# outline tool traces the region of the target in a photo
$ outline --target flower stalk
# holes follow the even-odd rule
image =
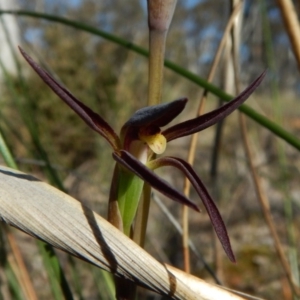
[[[171,21],[176,7],[177,0],[148,0],[148,16],[149,38],[149,64],[148,97],[148,105],[155,105],[161,102],[162,88],[163,78],[164,60],[166,39]]]

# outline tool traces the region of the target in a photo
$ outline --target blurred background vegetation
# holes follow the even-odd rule
[[[105,140],[94,133],[64,104],[45,85],[22,60],[15,46],[10,50],[15,54],[18,64],[16,69],[2,68],[0,125],[20,169],[34,174],[44,180],[49,180],[45,166],[45,155],[57,173],[65,188],[72,196],[90,206],[102,215],[106,217],[106,205],[113,166],[109,147]],[[133,111],[146,105],[148,70],[147,59],[107,40],[54,22],[22,16],[17,16],[19,44],[63,82],[73,94],[104,117],[117,132]],[[212,150],[214,146],[215,127],[207,130],[200,135],[195,165],[196,171],[215,195],[221,212],[226,222],[238,263],[233,265],[225,258],[220,277],[225,284],[232,288],[270,299],[292,299],[284,274],[274,251],[273,242],[263,219],[246,163],[236,115],[232,115],[226,120],[219,151],[218,185],[210,175],[212,163]],[[241,80],[244,87],[268,67],[268,74],[262,85],[247,103],[262,114],[277,122],[296,136],[300,137],[300,111],[299,107],[300,81],[299,72],[277,4],[270,0],[245,0],[240,54],[241,60]],[[300,220],[295,217],[300,211],[300,192],[299,181],[300,159],[297,150],[279,140],[267,130],[250,120],[248,124],[257,169],[262,178],[263,186],[269,198],[272,213],[282,242],[287,251],[291,246],[288,234],[290,227],[299,228]],[[166,49],[166,58],[204,78],[208,73],[230,13],[229,1],[179,0],[168,37]],[[146,1],[80,0],[57,1],[20,0],[16,3],[19,8],[61,16],[89,24],[97,28],[114,34],[143,47],[148,48],[148,35]],[[146,250],[161,260],[182,268],[181,237],[157,205],[153,202],[149,224]],[[193,116],[203,89],[166,69],[163,91],[163,101],[170,101],[183,96],[190,98],[185,112],[179,118],[183,120]],[[46,287],[47,280],[31,238],[19,233],[18,240],[22,247],[24,257],[40,299],[52,299],[51,293]],[[191,238],[209,265],[214,269],[213,243],[211,237],[211,225],[206,214],[190,214]],[[75,263],[85,265],[78,274],[83,283],[82,294],[84,299],[110,299],[102,295],[89,280],[93,271],[83,263]],[[199,258],[192,254],[192,272],[205,280],[215,282]],[[184,139],[169,144],[168,154],[174,154],[185,159],[187,155],[189,140]],[[182,176],[166,169],[163,175],[173,184],[181,188],[183,182]],[[169,210],[180,221],[180,206],[163,199]],[[210,95],[206,110],[214,109],[217,104],[216,98]],[[220,66],[214,83],[222,87],[223,80]],[[292,204],[292,214],[288,214],[285,205],[287,198]],[[299,241],[299,230],[294,230],[295,240]],[[300,12],[300,2],[296,1],[295,5]],[[293,266],[297,269],[299,263],[297,259]],[[158,299],[153,294],[146,299]],[[299,253],[299,243],[294,250]],[[59,254],[65,262],[65,255]]]

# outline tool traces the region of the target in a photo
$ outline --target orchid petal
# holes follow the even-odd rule
[[[121,165],[139,177],[150,185],[155,189],[171,199],[175,201],[188,206],[199,212],[199,209],[196,204],[191,201],[180,192],[172,187],[169,183],[162,179],[151,170],[148,168],[127,151],[121,150],[120,155],[116,153],[113,153],[113,158]]]
[[[261,75],[248,86],[242,93],[232,100],[221,107],[215,110],[195,118],[178,124],[169,128],[161,133],[165,136],[168,142],[172,140],[198,132],[203,130],[215,124],[226,117],[241,105],[252,93],[259,85],[265,76],[267,71],[264,71]]]
[[[235,262],[235,259],[227,232],[226,227],[218,210],[218,209],[213,200],[210,196],[205,186],[201,180],[197,175],[189,163],[179,158],[175,157],[163,157],[147,163],[149,166],[155,168],[163,166],[172,166],[177,168],[183,172],[190,181],[194,187],[201,199],[207,211],[210,218],[215,231],[227,255],[231,261]]]
[[[174,119],[177,115],[181,113],[185,106],[187,102],[187,98],[182,98],[171,102],[150,106],[144,107],[136,111],[124,125],[123,127],[125,128],[133,126],[136,127],[140,127],[150,125],[161,127],[166,125]]]
[[[21,53],[26,60],[29,64],[36,72],[40,77],[60,98],[81,117],[86,124],[105,138],[111,145],[116,152],[120,149],[120,141],[118,136],[110,126],[101,116],[94,112],[89,108],[81,102],[66,89],[53,78],[49,73],[44,70],[36,63],[33,60],[29,55],[24,52],[24,50],[19,47]]]

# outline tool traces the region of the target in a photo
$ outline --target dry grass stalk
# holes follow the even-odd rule
[[[223,36],[218,47],[216,54],[207,79],[208,82],[212,82],[218,66],[220,62],[222,52],[223,52],[225,45],[237,15],[241,10],[241,3],[234,8],[226,26],[224,31]],[[188,211],[188,207],[183,206],[182,212],[183,240],[184,268],[185,272],[190,273],[190,259],[189,246]],[[189,164],[193,165],[195,159],[195,155],[197,146],[197,141],[200,133],[196,133],[192,135],[189,150],[188,156],[187,160]],[[202,96],[200,100],[199,105],[196,116],[200,116],[203,112],[207,94],[207,90],[204,90]],[[188,197],[190,193],[191,184],[186,177],[184,184],[184,194]]]
[[[239,113],[239,120],[243,142],[246,156],[252,178],[254,183],[256,194],[261,206],[266,223],[268,227],[273,240],[275,248],[283,269],[293,291],[298,295],[300,291],[299,287],[295,284],[290,267],[285,255],[281,242],[277,233],[270,209],[269,201],[267,196],[262,186],[261,179],[257,172],[254,162],[253,154],[252,153],[248,133],[247,131],[246,118],[242,113]],[[238,76],[239,72],[239,58],[238,53],[239,45],[235,43],[241,39],[237,34],[237,30],[233,36],[233,62],[235,87],[238,94],[241,89],[240,81]]]
[[[298,66],[299,72],[300,70],[300,25],[299,23],[297,14],[293,3],[291,0],[279,0],[277,1],[279,8],[280,8],[283,19],[292,47]]]
[[[14,269],[16,276],[17,274],[18,279],[21,284],[20,285],[26,298],[27,299],[36,300],[38,299],[34,288],[23,259],[21,252],[13,234],[10,229],[9,227],[7,231],[6,229],[7,234],[7,238],[13,255],[14,260],[16,263],[12,264],[16,267]]]

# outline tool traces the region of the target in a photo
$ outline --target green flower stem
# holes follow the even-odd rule
[[[120,167],[119,172],[118,193],[118,201],[120,213],[122,217],[123,223],[123,230],[126,235],[130,237],[130,231],[132,223],[136,214],[139,202],[143,189],[144,181],[132,173]]]
[[[136,213],[135,226],[133,236],[133,240],[139,245],[143,248],[144,247],[146,231],[149,213],[150,206],[151,192],[151,187],[148,183],[144,183],[143,191],[143,195],[138,208],[137,215]]]
[[[119,166],[116,164],[114,168],[113,176],[111,182],[109,198],[108,209],[108,214],[107,218],[109,222],[121,231],[123,232],[123,224],[122,217],[120,213],[118,201],[118,196],[119,176]]]
[[[149,74],[148,97],[148,106],[160,104],[161,100],[163,77],[165,48],[166,40],[169,27],[172,20],[177,1],[178,0],[147,0],[148,12],[149,40],[149,47],[150,51],[149,60]]]
[[[6,164],[12,168],[17,169],[18,169],[18,167],[14,158],[8,147],[4,138],[2,134],[2,130],[0,128],[0,152]]]
[[[148,106],[155,105],[159,104],[161,102],[162,88],[163,76],[164,64],[165,44],[167,32],[150,31],[150,39],[149,43],[150,47],[149,64],[148,97]]]
[[[26,16],[56,22],[99,36],[126,48],[146,57],[148,57],[149,54],[147,50],[112,34],[106,32],[80,22],[69,20],[65,18],[54,15],[39,13],[23,10],[0,10],[0,14],[10,14]],[[297,149],[300,150],[300,139],[293,135],[277,124],[257,112],[248,106],[244,104],[238,109],[261,125]],[[179,74],[179,75],[204,88],[208,91],[225,101],[230,101],[233,97],[215,86],[215,85],[209,83],[195,74],[181,67],[170,61],[165,60],[165,66],[170,69]]]

